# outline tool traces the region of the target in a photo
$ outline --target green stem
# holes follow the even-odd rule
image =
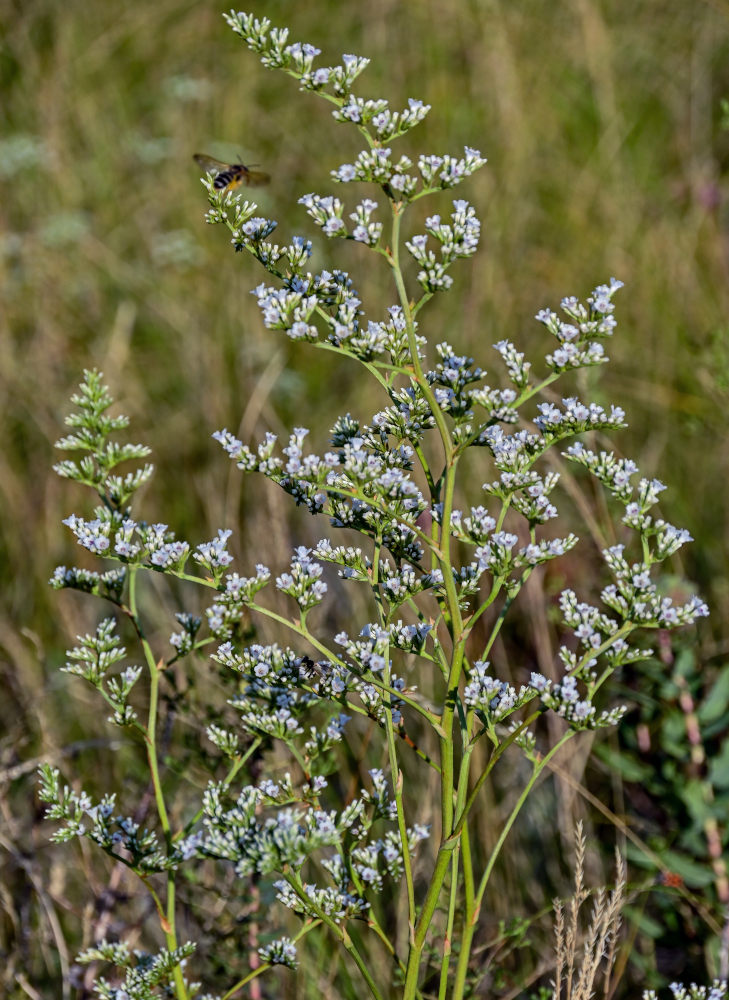
[[[394,790],[397,813],[397,821],[402,853],[404,873],[407,891],[409,926],[414,927],[416,916],[414,883],[404,808],[403,793],[403,776],[398,764],[393,722],[390,705],[386,703],[385,708],[386,718],[385,725],[389,762],[392,782]]]
[[[445,416],[423,371],[417,344],[413,311],[406,289],[399,259],[401,217],[404,205],[392,204],[392,235],[389,259],[406,325],[414,380],[427,403],[440,436],[444,455],[444,465],[441,528],[441,551],[437,557],[442,573],[448,613],[448,624],[453,645],[448,675],[446,701],[438,730],[441,756],[441,845],[436,860],[435,868],[418,921],[413,929],[403,996],[404,1000],[412,1000],[416,992],[418,973],[426,935],[434,914],[457,839],[451,837],[454,800],[454,754],[453,731],[458,685],[462,671],[464,651],[463,622],[452,568],[450,548],[450,531],[457,463],[456,452]]]
[[[234,760],[229,769],[221,784],[226,787],[230,785],[236,775],[249,759],[257,750],[263,741],[263,737],[256,737],[244,754]],[[205,813],[204,807],[201,807],[178,833],[174,835],[173,842],[186,837]]]
[[[413,1000],[417,991],[417,981],[422,952],[429,926],[437,907],[439,897],[453,852],[459,842],[455,837],[441,842],[436,858],[432,877],[421,909],[420,916],[414,930],[409,951],[406,975],[402,996],[404,1000]]]
[[[463,1000],[464,992],[473,940],[485,892],[496,861],[511,829],[537,780],[546,766],[566,742],[576,734],[573,730],[567,730],[562,737],[541,759],[534,764],[531,778],[523,789],[503,827],[486,866],[473,901],[473,908],[464,924],[461,948],[451,1000]]]
[[[451,880],[447,921],[444,939],[443,954],[441,961],[438,1000],[445,1000],[447,988],[455,921],[455,916],[458,894],[458,877],[460,849],[458,847],[453,853],[451,865]]]
[[[414,884],[404,808],[402,772],[399,767],[392,714],[392,695],[388,694],[384,705],[385,713],[385,729],[391,780],[394,792],[397,814],[397,821],[401,847],[408,902],[409,925],[413,927],[415,920],[415,907]],[[372,588],[377,605],[381,628],[386,629],[389,623],[384,607],[379,585],[380,555],[381,551],[378,539],[373,553]],[[391,689],[391,665],[388,646],[385,651],[385,667],[383,678],[386,685]]]
[[[164,835],[168,853],[173,850],[173,838],[162,786],[156,742],[156,732],[159,703],[159,687],[161,671],[164,666],[163,662],[157,665],[150,645],[144,634],[138,612],[136,592],[137,570],[132,569],[129,574],[129,609],[140,639],[149,673],[150,683],[149,705],[147,723],[144,735],[148,762],[160,824]],[[176,914],[175,903],[176,893],[175,872],[169,869],[166,874],[166,899],[165,912],[161,921],[167,948],[172,951],[178,946],[176,930]],[[179,966],[174,969],[175,994],[178,1000],[187,1000],[187,992],[182,971]]]
[[[543,713],[544,709],[540,708],[528,717],[499,744],[490,756],[487,765],[479,776],[470,793],[463,809],[457,818],[454,831],[455,835],[460,833],[484,783],[500,758],[505,752],[530,725]]]
[[[331,650],[317,639],[314,635],[301,625],[286,618],[273,611],[251,601],[248,607],[254,611],[277,622],[304,639],[328,659],[348,669],[348,665]],[[368,676],[366,681],[381,692],[391,695],[402,701],[424,718],[432,726],[437,725],[439,718],[405,692],[398,691],[372,676]],[[360,714],[367,714],[367,713],[360,710]]]
[[[483,651],[479,659],[483,660],[487,658],[492,647],[500,631],[509,610],[515,599],[533,571],[533,567],[528,567],[524,572],[518,583],[506,598]],[[479,610],[469,624],[471,628],[477,615],[488,606],[485,602],[483,608]],[[503,582],[503,578],[500,579],[499,591]]]
[[[373,978],[362,956],[344,925],[340,926],[314,903],[312,899],[306,894],[299,879],[289,874],[284,874],[286,880],[296,894],[303,902],[307,910],[315,911],[317,919],[328,927],[350,955],[366,982],[375,1000],[385,1000]]]
[[[271,963],[265,962],[239,980],[222,995],[220,1000],[229,1000],[244,986],[272,967]],[[293,943],[297,942],[321,924],[321,920],[309,920],[292,939]]]

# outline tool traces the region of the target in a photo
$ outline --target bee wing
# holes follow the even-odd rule
[[[228,164],[207,155],[196,153],[193,157],[194,161],[207,173],[216,174],[228,169]]]
[[[270,179],[270,175],[264,172],[243,167],[243,181],[249,186],[260,186],[269,183]]]

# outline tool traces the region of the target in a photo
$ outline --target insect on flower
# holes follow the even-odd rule
[[[231,191],[244,184],[248,186],[259,186],[269,183],[270,175],[261,171],[253,170],[242,164],[228,164],[206,155],[197,153],[193,157],[196,163],[204,170],[214,176],[213,186],[216,191]]]
[[[299,670],[300,676],[310,681],[317,677],[321,676],[320,669],[318,665],[308,655],[304,655],[300,658],[299,665]]]

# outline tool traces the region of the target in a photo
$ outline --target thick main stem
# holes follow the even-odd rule
[[[157,810],[168,853],[173,849],[173,839],[161,781],[156,742],[156,736],[159,696],[160,669],[155,661],[152,650],[143,632],[138,614],[136,595],[136,570],[132,570],[129,575],[129,608],[142,645],[150,679],[150,694],[147,724],[144,734],[146,750]],[[166,900],[165,913],[162,925],[167,947],[171,952],[177,947],[176,920],[176,894],[175,871],[169,870],[166,875]],[[174,969],[174,981],[177,1000],[187,1000],[188,995],[182,971],[179,965]]]
[[[511,829],[537,780],[549,762],[561,748],[574,734],[574,730],[567,730],[560,740],[534,765],[532,775],[517,800],[502,830],[490,856],[476,893],[467,909],[461,942],[461,947],[452,994],[452,1000],[463,1000],[470,957],[475,932],[486,888],[496,862]]]
[[[447,683],[446,701],[439,728],[441,771],[441,843],[431,881],[417,922],[413,928],[403,995],[404,1000],[412,1000],[416,993],[419,969],[427,933],[434,915],[458,838],[452,836],[454,811],[454,746],[453,733],[458,685],[463,667],[464,648],[463,623],[452,566],[450,548],[450,525],[453,508],[457,454],[444,414],[424,373],[418,351],[413,310],[407,293],[399,260],[400,224],[404,204],[393,203],[392,241],[389,258],[406,326],[414,381],[427,402],[442,443],[444,455],[444,470],[442,481],[441,543],[438,561],[442,573],[448,625],[453,645]]]

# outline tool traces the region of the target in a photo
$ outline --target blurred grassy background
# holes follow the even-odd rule
[[[281,241],[301,231],[313,236],[318,267],[331,265],[332,246],[316,237],[296,199],[307,191],[328,192],[328,171],[358,152],[356,134],[332,121],[327,104],[297,92],[294,81],[264,69],[222,22],[219,3],[129,0],[123,4],[5,0],[0,7],[0,280],[2,287],[0,386],[4,443],[0,455],[0,556],[6,583],[0,614],[3,848],[6,873],[1,947],[18,996],[46,996],[65,952],[78,948],[79,898],[43,831],[31,833],[32,766],[36,758],[84,752],[82,740],[106,737],[94,702],[57,671],[70,637],[95,623],[100,608],[73,595],[52,593],[46,583],[55,564],[78,558],[59,521],[82,502],[72,488],[49,472],[68,399],[84,367],[99,366],[133,424],[132,438],[151,445],[158,470],[145,513],[197,541],[236,523],[243,567],[260,558],[280,567],[291,544],[316,530],[263,483],[240,479],[209,435],[224,425],[245,437],[311,423],[317,449],[336,415],[346,409],[365,415],[382,404],[361,397],[354,368],[318,364],[316,354],[265,331],[249,291],[262,277],[248,257],[233,255],[222,230],[204,227],[206,202],[191,155],[196,151],[262,165],[274,178],[258,199],[262,212],[279,220]],[[631,427],[619,441],[647,474],[668,481],[664,515],[689,529],[697,541],[684,555],[684,567],[713,607],[699,657],[712,671],[694,692],[700,699],[721,674],[729,621],[727,392],[729,385],[728,131],[722,127],[721,98],[729,96],[729,5],[723,0],[639,0],[629,5],[611,0],[426,0],[299,4],[268,0],[248,7],[321,47],[327,64],[352,51],[373,59],[357,92],[387,98],[396,109],[412,95],[434,105],[429,119],[400,146],[411,152],[459,152],[465,143],[481,149],[490,164],[457,193],[476,203],[484,223],[483,250],[455,270],[456,288],[422,316],[427,332],[466,348],[488,368],[490,343],[507,336],[532,353],[544,346],[534,312],[616,275],[627,283],[618,298],[619,330],[595,393],[626,408]],[[501,876],[518,915],[543,896],[521,870],[541,831],[537,809],[534,827],[515,840]],[[393,301],[386,276],[367,261],[359,286],[365,305]],[[652,725],[658,686],[636,695]],[[336,250],[355,274],[363,252],[337,243]],[[716,714],[713,753],[721,754],[725,715]],[[569,829],[574,813],[563,803],[559,829]],[[263,536],[270,550],[250,553]],[[674,812],[657,807],[658,825]]]

